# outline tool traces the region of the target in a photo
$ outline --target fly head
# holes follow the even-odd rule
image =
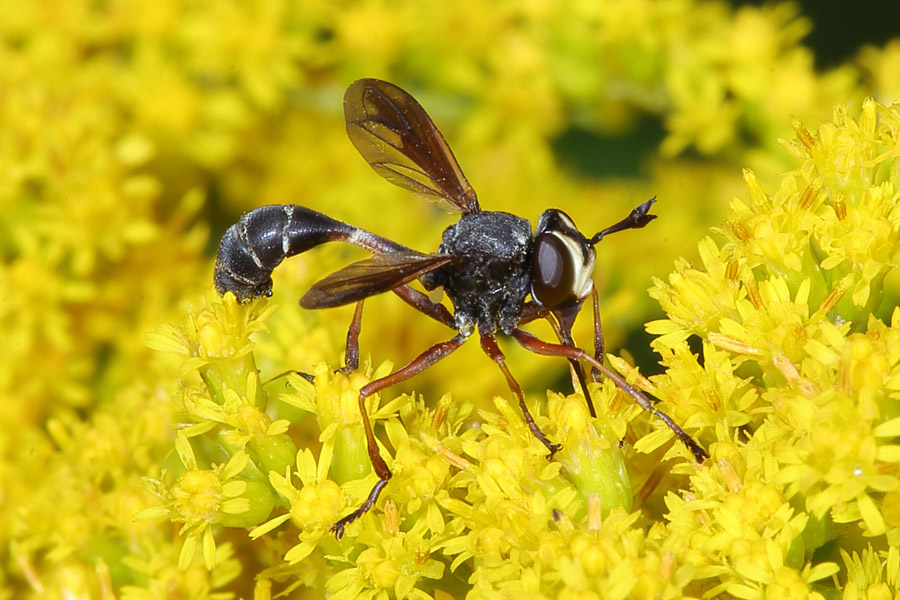
[[[531,284],[532,298],[539,304],[552,310],[559,310],[578,307],[593,290],[592,278],[595,260],[595,251],[589,240],[579,232],[571,218],[559,209],[550,209],[541,214],[534,240],[533,263],[533,278]]]

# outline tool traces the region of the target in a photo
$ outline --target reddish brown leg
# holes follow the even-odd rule
[[[446,325],[451,328],[455,329],[454,319],[447,308],[443,304],[433,302],[423,293],[406,285],[391,290],[409,305],[435,320]]]
[[[662,420],[691,452],[698,464],[710,457],[705,450],[666,414],[656,408],[645,395],[629,384],[620,376],[607,368],[592,356],[578,347],[562,344],[556,344],[543,341],[520,329],[514,329],[511,336],[525,348],[538,354],[556,356],[588,362],[604,376],[610,379],[623,391],[630,395],[641,407]]]
[[[358,340],[361,329],[361,323],[363,304],[364,301],[357,302],[353,318],[350,324],[346,338],[345,361],[345,365],[335,371],[345,374],[350,374],[358,368],[359,356],[359,351]],[[288,370],[268,380],[266,384],[284,376],[295,373],[312,383],[315,379],[313,375],[301,371],[293,370]]]
[[[575,373],[589,409],[589,412],[592,418],[596,418],[597,415],[590,392],[588,391],[586,377],[583,369],[580,363],[573,359],[569,359],[570,365]]]
[[[453,328],[454,324],[452,316],[443,304],[431,302],[426,295],[408,286],[404,285],[393,290],[395,294],[405,301],[409,305],[435,320]],[[353,319],[348,329],[346,341],[345,364],[339,371],[346,374],[353,372],[358,368],[359,356],[359,348],[358,341],[361,329],[361,324],[363,301],[357,302]]]
[[[521,315],[518,322],[521,325],[525,324],[538,319],[547,317],[550,310],[532,301],[528,301],[523,306]]]
[[[433,345],[404,367],[386,376],[371,382],[361,388],[358,401],[366,437],[368,454],[379,480],[373,488],[364,503],[357,509],[334,524],[330,529],[337,539],[341,539],[346,525],[356,520],[372,508],[392,474],[390,470],[380,454],[365,405],[365,399],[383,389],[409,379],[456,350],[465,341],[466,337],[458,335],[451,340]]]
[[[505,362],[505,357],[496,343],[495,337],[489,333],[481,333],[481,346],[485,353],[499,366],[505,377],[510,388],[516,396],[526,422],[531,432],[549,451],[548,459],[552,458],[555,453],[562,447],[558,444],[554,444],[549,441],[545,435],[536,424],[532,416],[525,403],[524,395],[519,385],[510,372]]]
[[[361,300],[357,302],[353,318],[349,327],[346,339],[345,362],[345,366],[337,370],[345,374],[350,374],[358,368],[359,358],[359,348],[358,341],[361,329],[361,320],[364,300]]]
[[[574,347],[575,345],[571,334],[571,330],[575,320],[581,309],[582,303],[562,310],[556,310],[552,311],[552,318],[548,318],[557,336],[562,344]],[[568,358],[572,370],[575,374],[588,406],[591,417],[596,418],[597,414],[589,391],[587,385],[587,379],[583,367],[577,360]]]
[[[559,314],[539,305],[534,302],[527,302],[524,307],[518,324],[524,324],[540,318],[546,318],[561,342],[565,344],[574,345],[571,335],[571,323],[574,319],[574,315],[579,312],[581,304],[571,308],[572,315],[567,325],[566,317],[570,311]],[[585,398],[591,416],[596,418],[596,413],[590,393],[588,389],[586,377],[582,366],[575,360],[570,359],[569,362]],[[595,319],[600,315],[595,301]],[[595,321],[595,334],[599,327],[598,321]]]
[[[594,356],[597,361],[602,364],[604,363],[605,349],[605,342],[603,337],[600,316],[598,293],[595,286],[592,290],[592,303],[594,322],[594,347],[595,349]],[[597,368],[592,368],[592,374],[595,381],[599,380],[600,372]]]

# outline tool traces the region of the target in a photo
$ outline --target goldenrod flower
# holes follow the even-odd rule
[[[722,2],[437,2],[409,1],[215,3],[70,1],[17,3],[0,18],[0,326],[0,449],[0,598],[272,598],[281,596],[534,598],[895,597],[900,595],[900,318],[898,277],[899,43],[869,46],[844,64],[821,71],[803,40],[812,25],[791,3],[733,8]],[[503,346],[539,426],[563,448],[552,461],[531,434],[495,366],[470,345],[417,379],[366,400],[383,456],[395,473],[376,506],[337,542],[327,529],[361,502],[374,483],[357,402],[359,388],[448,334],[389,294],[366,301],[360,370],[337,374],[351,308],[304,312],[295,302],[313,280],[360,257],[358,251],[329,243],[276,269],[274,299],[245,305],[212,295],[210,281],[216,238],[243,211],[269,203],[301,203],[431,253],[451,218],[374,176],[347,141],[340,112],[341,91],[356,77],[380,76],[409,88],[438,122],[487,210],[511,211],[531,220],[550,205],[569,212],[586,232],[619,220],[638,197],[659,196],[659,222],[598,248],[596,280],[611,364],[708,449],[712,458],[697,466],[667,428],[635,407],[607,381],[590,385],[599,419],[589,419],[580,393],[569,394],[565,363]],[[613,355],[646,320],[662,370]],[[661,142],[638,155],[618,145],[642,123],[656,123]],[[592,319],[581,317],[573,333],[580,344],[591,340]]]

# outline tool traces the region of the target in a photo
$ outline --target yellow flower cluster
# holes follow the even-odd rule
[[[897,383],[900,379],[900,311],[894,305],[886,311],[887,324],[874,314],[881,302],[884,280],[900,263],[900,222],[897,159],[900,154],[900,107],[882,107],[867,99],[857,118],[841,108],[813,134],[796,122],[797,140],[788,145],[801,163],[783,177],[778,192],[768,195],[752,173],[746,172],[747,197],[733,200],[727,227],[718,231],[719,244],[708,238],[700,244],[702,268],[681,260],[667,282],[658,281],[650,294],[659,299],[669,318],[647,325],[668,369],[662,380],[673,377],[684,403],[696,398],[706,407],[695,407],[690,418],[716,431],[709,471],[692,478],[694,500],[669,496],[670,515],[682,534],[702,541],[704,567],[721,567],[717,591],[748,599],[768,590],[801,588],[838,572],[836,547],[848,564],[848,549],[861,549],[887,568],[887,582],[897,594],[900,529],[895,506],[900,487],[900,415],[897,410]],[[692,335],[702,341],[702,361],[687,345]],[[882,586],[882,568],[868,574],[868,585]]]
[[[853,61],[821,73],[800,41],[811,25],[790,3],[734,9],[724,2],[693,0],[607,2],[479,0],[460,6],[436,0],[109,1],[12,2],[0,17],[0,349],[0,598],[248,598],[337,596],[342,598],[835,597],[888,597],[900,594],[900,488],[898,197],[900,41],[863,49]],[[600,417],[590,420],[580,395],[565,395],[565,364],[503,346],[539,426],[563,448],[551,462],[526,426],[496,367],[472,343],[409,384],[367,399],[369,414],[394,475],[376,507],[337,541],[327,528],[363,500],[374,483],[356,400],[359,388],[449,334],[390,297],[368,300],[362,336],[363,368],[338,374],[349,309],[309,312],[294,305],[310,282],[360,255],[330,244],[275,271],[276,302],[241,305],[210,292],[214,244],[241,212],[267,203],[301,203],[430,252],[452,218],[380,180],[354,153],[344,132],[339,99],[348,82],[367,75],[389,79],[412,91],[441,126],[486,209],[511,211],[533,221],[548,206],[564,209],[589,233],[616,221],[639,201],[657,194],[659,222],[598,247],[596,273],[609,349],[618,348],[647,322],[665,371],[647,379],[616,355],[608,362],[645,390],[713,455],[698,466],[665,428],[632,405],[607,381],[591,387]],[[649,120],[662,131],[641,156],[618,150]],[[584,317],[575,326],[576,340],[590,339],[591,323]],[[643,372],[658,372],[653,360],[638,356]]]
[[[369,463],[357,402],[360,386],[391,371],[390,363],[345,376],[322,362],[311,376],[288,375],[289,388],[278,399],[300,410],[292,436],[310,438],[305,449],[296,452],[278,421],[247,435],[246,419],[228,418],[228,414],[264,416],[254,407],[260,393],[252,354],[222,349],[245,349],[249,336],[271,314],[260,301],[242,307],[229,295],[189,318],[182,327],[163,326],[149,341],[154,348],[182,353],[186,365],[205,374],[184,387],[178,406],[185,420],[194,423],[177,434],[176,447],[186,470],[169,485],[157,480],[149,487],[164,503],[141,513],[140,518],[168,517],[183,524],[184,543],[180,564],[186,567],[199,547],[209,568],[215,567],[218,554],[211,526],[237,527],[258,525],[247,539],[276,548],[285,563],[271,567],[273,581],[288,574],[340,598],[375,597],[389,590],[399,597],[426,597],[428,591],[447,590],[447,579],[489,595],[492,589],[531,594],[556,588],[572,578],[586,582],[614,576],[619,557],[607,554],[611,543],[643,570],[660,558],[646,555],[637,513],[628,513],[632,503],[631,480],[618,442],[639,410],[609,410],[616,392],[612,384],[594,388],[605,416],[598,430],[580,396],[551,395],[548,418],[539,417],[539,425],[565,444],[555,460],[547,462],[545,448],[533,437],[516,406],[496,397],[494,411],[481,411],[481,427],[472,429],[473,406],[445,396],[431,409],[420,399],[403,394],[382,405],[376,395],[368,414],[394,450],[390,498],[384,503],[384,514],[370,513],[349,527],[346,538],[338,542],[328,528],[342,515],[363,501],[376,480]],[[635,586],[655,588],[638,573],[618,584],[625,594]],[[197,452],[228,460],[200,470]],[[582,551],[593,558],[585,565],[580,560]],[[621,544],[626,534],[637,547]],[[271,450],[267,454],[253,451],[254,446]]]

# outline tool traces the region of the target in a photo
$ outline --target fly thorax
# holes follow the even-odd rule
[[[481,332],[492,332],[499,328],[506,329],[517,320],[530,287],[533,237],[530,223],[526,220],[503,212],[478,212],[462,216],[461,220],[445,230],[439,252],[459,257],[461,261],[445,266],[435,278],[440,280],[457,313],[465,316],[456,317],[458,321],[475,320]]]

